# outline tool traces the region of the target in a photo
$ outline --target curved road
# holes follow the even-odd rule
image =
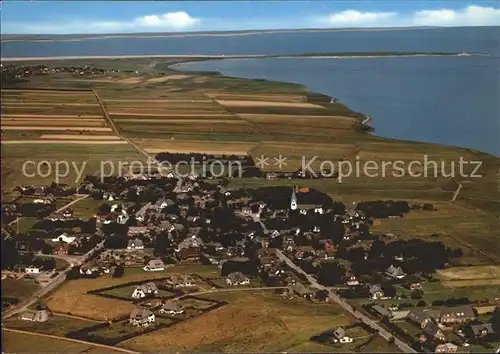
[[[355,310],[350,304],[329,288],[319,284],[315,278],[305,272],[299,267],[292,262],[289,258],[285,256],[281,250],[277,250],[277,255],[280,260],[284,261],[287,265],[298,273],[301,274],[307,278],[311,285],[319,289],[328,291],[330,299],[337,303],[359,320],[378,331],[379,334],[386,340],[394,339],[394,343],[405,353],[416,353],[417,351],[412,348],[407,344],[391,334],[391,333],[374,321],[369,318],[361,312]]]

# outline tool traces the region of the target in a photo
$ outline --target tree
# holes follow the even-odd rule
[[[335,262],[330,263],[324,263],[320,270],[318,275],[318,279],[319,283],[325,286],[330,286],[341,283],[346,272],[345,268]]]
[[[77,267],[73,267],[67,274],[66,276],[66,280],[72,280],[80,278],[80,269]]]
[[[52,270],[56,268],[56,261],[52,258],[48,258],[44,260],[42,265],[45,270]]]
[[[494,312],[494,315],[493,315],[491,320],[492,326],[496,334],[500,337],[500,310],[498,310]]]
[[[114,272],[112,276],[113,278],[122,277],[124,274],[124,269],[123,265],[117,265]]]
[[[383,292],[386,297],[392,298],[396,297],[397,293],[395,286],[388,282],[386,282],[381,285],[381,287]]]

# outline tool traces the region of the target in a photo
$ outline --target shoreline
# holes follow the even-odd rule
[[[56,38],[48,38],[36,39],[36,36],[45,36],[50,37],[51,35],[18,35],[14,34],[8,35],[6,39],[2,39],[2,43],[25,42],[43,43],[44,42],[73,42],[78,41],[123,38],[171,38],[194,37],[219,37],[242,36],[267,34],[286,33],[305,33],[354,32],[367,32],[411,30],[434,29],[443,28],[436,26],[417,26],[415,27],[393,27],[383,28],[379,27],[371,28],[333,28],[287,29],[265,30],[222,31],[218,32],[191,32],[177,33],[173,32],[167,33],[143,33],[101,34],[77,35],[79,34],[53,35],[52,36]],[[26,38],[11,38],[14,36],[26,36]]]
[[[162,54],[140,55],[101,55],[79,56],[63,56],[41,57],[1,57],[0,60],[4,62],[35,61],[53,61],[64,60],[107,59],[111,60],[128,59],[146,59],[150,58],[155,59],[222,59],[227,60],[250,59],[295,59],[299,58],[314,59],[361,59],[405,57],[413,57],[458,56],[468,57],[473,56],[488,56],[491,54],[485,53],[418,53],[406,54],[403,52],[400,54],[389,54],[385,55],[381,54],[353,55],[328,54],[322,55],[315,54],[279,55],[253,54],[249,55],[222,55],[178,54]]]

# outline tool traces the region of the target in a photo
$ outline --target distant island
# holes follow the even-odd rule
[[[210,55],[192,54],[188,55],[168,54],[146,55],[125,55],[95,56],[64,56],[42,57],[1,57],[2,61],[6,62],[39,61],[67,60],[92,59],[139,59],[143,58],[170,59],[189,59],[189,61],[232,59],[255,59],[278,58],[366,58],[389,57],[429,56],[461,56],[484,55],[489,55],[485,53],[431,52],[342,52],[338,53],[310,53],[296,54],[274,55],[226,55],[222,54],[216,55]]]
[[[292,33],[315,32],[338,32],[361,31],[381,31],[404,30],[434,29],[442,27],[422,26],[413,27],[359,28],[354,27],[350,28],[346,28],[290,29],[266,30],[246,30],[234,31],[180,32],[170,32],[156,33],[152,32],[142,33],[119,33],[97,34],[3,34],[0,36],[2,43],[27,41],[36,42],[69,41],[75,41],[93,39],[126,38],[154,38],[177,37],[212,36],[235,36],[261,34],[278,33]]]

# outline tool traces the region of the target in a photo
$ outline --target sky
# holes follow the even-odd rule
[[[1,6],[1,34],[89,34],[155,32],[220,31],[243,30],[366,27],[452,26],[483,26],[500,25],[500,0],[471,1],[457,0],[444,1],[436,0],[367,0],[361,1],[335,0],[231,1],[43,1],[25,1],[3,0]]]

